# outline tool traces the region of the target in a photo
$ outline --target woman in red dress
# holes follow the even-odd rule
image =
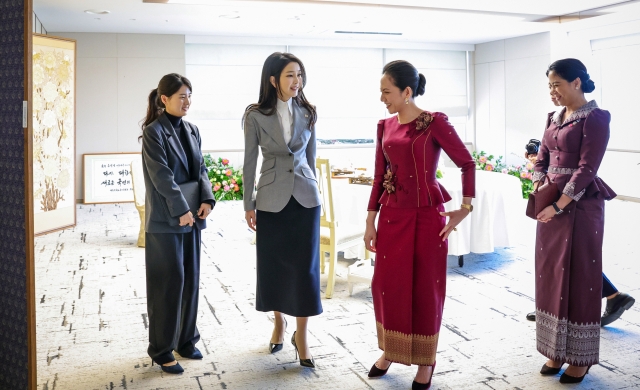
[[[417,107],[413,99],[425,93],[425,78],[407,61],[393,61],[384,67],[381,82],[381,99],[390,114],[397,114],[378,123],[374,182],[368,208],[367,226],[364,238],[367,249],[377,254],[372,285],[372,291],[379,347],[384,352],[368,373],[370,378],[384,376],[392,362],[408,365],[419,365],[412,389],[429,389],[431,382],[444,304],[446,280],[447,237],[472,210],[471,201],[475,194],[475,162],[444,113],[429,112]],[[452,198],[436,179],[437,163],[442,149],[462,169],[463,203],[458,210],[445,213],[443,204]],[[380,209],[377,230],[374,222]]]
[[[533,178],[535,188],[546,174],[555,183],[561,194],[556,202],[544,209],[537,217],[535,264],[536,272],[536,318],[537,350],[549,359],[539,372],[543,375],[557,375],[565,362],[570,365],[560,379],[561,383],[581,383],[590,366],[599,362],[600,303],[602,287],[602,250],[604,227],[604,201],[612,199],[617,195],[596,175],[608,144],[610,115],[608,111],[599,109],[595,101],[586,101],[584,94],[594,91],[595,86],[582,62],[576,59],[562,59],[551,64],[547,71],[551,99],[565,108],[548,115],[547,125],[538,155]]]

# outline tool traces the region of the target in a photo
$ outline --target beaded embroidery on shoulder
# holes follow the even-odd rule
[[[587,103],[574,112],[563,122],[561,122],[562,117],[566,109],[566,107],[559,111],[556,111],[552,118],[552,122],[558,126],[561,126],[568,123],[579,119],[583,119],[587,117],[593,109],[598,108],[598,106],[595,100],[592,100]]]

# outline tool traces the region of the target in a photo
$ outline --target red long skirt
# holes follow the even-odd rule
[[[377,252],[372,285],[372,292],[376,322],[379,348],[385,351],[385,358],[390,361],[408,365],[434,365],[446,291],[447,241],[443,242],[439,234],[446,223],[446,218],[439,215],[445,210],[441,204],[433,207],[407,208],[395,208],[383,206],[379,215],[377,238]]]

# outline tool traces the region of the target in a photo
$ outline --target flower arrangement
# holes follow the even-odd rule
[[[497,172],[514,176],[520,179],[521,183],[523,198],[527,199],[529,195],[533,190],[533,184],[532,179],[534,166],[530,161],[523,165],[512,166],[507,166],[503,161],[501,156],[494,160],[494,155],[487,155],[483,150],[478,153],[474,151],[472,155],[476,163],[476,169],[481,170]]]
[[[236,169],[229,164],[229,160],[224,158],[219,158],[215,160],[208,154],[204,155],[205,164],[208,170],[208,177],[211,182],[215,200],[239,200],[243,199],[243,193],[242,168]]]

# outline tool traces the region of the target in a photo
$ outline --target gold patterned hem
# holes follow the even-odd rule
[[[430,336],[415,334],[407,334],[385,329],[380,322],[376,322],[378,341],[379,348],[385,352],[385,359],[402,364],[409,365],[425,365],[430,366],[435,364],[436,353],[439,333]]]

